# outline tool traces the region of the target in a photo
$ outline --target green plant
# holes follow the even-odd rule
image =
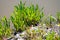
[[[55,31],[54,33],[53,30],[50,34],[50,31],[46,37],[46,40],[54,40]]]
[[[46,37],[46,40],[60,40],[60,38],[58,34],[57,34],[53,31],[51,31],[51,33],[50,31]]]
[[[14,11],[11,16],[11,20],[13,24],[16,29],[16,31],[20,30],[24,31],[22,30],[26,30],[24,28],[24,21],[23,17],[24,19],[23,15],[24,17],[23,13],[25,8],[24,9],[24,4],[22,4],[21,0],[20,3],[17,7],[16,5]]]
[[[0,21],[0,39],[2,40],[2,33],[3,31],[2,30],[3,28]]]
[[[6,19],[5,15],[0,21],[0,38],[7,37],[9,37],[11,34],[10,25],[10,21]]]
[[[39,23],[41,18],[44,16],[43,11],[41,14],[41,10],[40,12],[39,8],[37,4],[36,7],[32,4],[31,6],[26,8],[26,13],[23,14],[27,17],[25,17],[25,21],[28,26],[32,25],[35,26],[35,24]]]
[[[57,22],[60,23],[60,12],[57,12],[56,16],[57,14]]]
[[[25,27],[33,25],[34,27],[35,25],[35,24],[39,23],[41,18],[44,16],[43,12],[41,12],[42,10],[40,12],[38,5],[36,5],[36,8],[33,4],[29,7],[25,6],[25,3],[22,3],[22,1],[20,1],[20,5],[19,3],[17,7],[16,5],[14,11],[11,16],[11,20],[13,24],[17,31],[19,30],[23,30],[21,31],[25,30]]]
[[[45,21],[45,24],[49,27],[53,27],[53,24],[56,24],[56,20],[57,22],[56,18],[50,15],[51,16],[46,17],[44,23]]]

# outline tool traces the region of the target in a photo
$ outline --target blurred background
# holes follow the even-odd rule
[[[26,1],[26,5],[29,6],[31,3],[35,5],[38,4],[40,8],[44,7],[44,12],[46,15],[51,14],[54,16],[55,16],[56,12],[59,11],[60,11],[60,0],[21,0],[24,2]],[[21,1],[19,0],[0,0],[0,16],[7,16],[8,19],[9,17],[13,11],[14,10],[14,6],[17,5],[19,5],[17,4]]]

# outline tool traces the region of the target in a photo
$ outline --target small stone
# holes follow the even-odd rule
[[[25,40],[22,38],[18,38],[18,40]]]
[[[15,38],[19,38],[20,36],[20,34],[16,34]]]

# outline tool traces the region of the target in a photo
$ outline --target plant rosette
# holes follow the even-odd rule
[[[44,14],[42,11],[43,8],[40,10],[37,4],[35,7],[32,3],[31,6],[27,7],[27,5],[26,7],[24,2],[23,4],[21,0],[19,5],[18,3],[17,7],[16,5],[13,12],[10,18],[11,18],[12,24],[13,22],[14,27],[16,30],[17,32],[19,30],[24,31],[26,27],[30,27],[31,25],[36,26],[36,24],[40,23],[41,18],[45,15]]]
[[[6,39],[10,36],[12,31],[11,32],[10,25],[10,21],[6,19],[5,15],[0,21],[0,38],[5,39]]]

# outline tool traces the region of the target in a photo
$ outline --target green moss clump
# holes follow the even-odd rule
[[[39,23],[41,18],[45,15],[43,13],[41,9],[41,12],[37,4],[35,7],[32,3],[31,6],[27,7],[27,5],[26,7],[24,2],[23,4],[21,0],[19,5],[18,3],[17,7],[16,5],[15,8],[11,16],[11,20],[13,24],[17,31],[19,30],[23,30],[21,31],[25,30],[25,27],[33,25],[34,27],[35,25],[35,24]]]

